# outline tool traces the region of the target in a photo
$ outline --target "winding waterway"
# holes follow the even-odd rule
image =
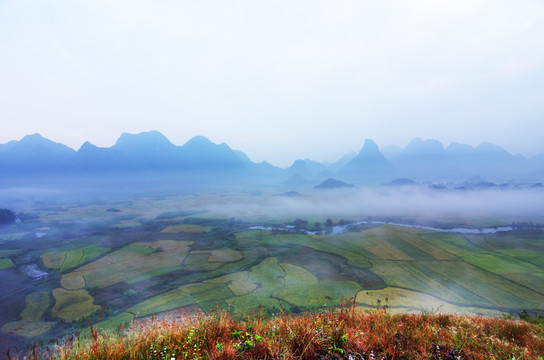
[[[393,225],[403,227],[413,228],[441,232],[467,234],[493,234],[498,232],[514,230],[511,226],[502,226],[478,228],[458,227],[446,229],[423,225],[380,221],[360,221],[341,225],[336,225],[327,230],[313,231],[295,229],[295,226],[279,227],[255,226],[249,227],[249,230],[258,230],[281,231],[297,233],[304,232],[311,235],[322,234],[336,235],[348,232],[352,228],[363,225]]]

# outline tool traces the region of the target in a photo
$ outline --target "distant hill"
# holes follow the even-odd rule
[[[135,134],[123,133],[112,147],[106,148],[96,146],[86,141],[77,152],[66,146],[44,138],[38,134],[29,135],[18,141],[14,141],[0,145],[0,166],[8,173],[54,172],[58,174],[64,173],[89,172],[104,173],[134,171],[173,171],[178,172],[211,171],[221,171],[238,172],[251,168],[256,171],[260,169],[272,170],[269,164],[256,164],[252,162],[243,153],[234,151],[226,144],[215,144],[206,138],[201,136],[194,137],[183,146],[176,146],[157,130]]]
[[[320,173],[325,170],[326,170],[326,166],[316,161],[308,159],[300,160],[300,159],[294,161],[292,165],[287,169],[288,173],[295,175],[296,174],[308,179],[316,177]]]
[[[394,179],[407,178],[417,182],[440,183],[451,181],[460,183],[471,178],[480,177],[494,183],[517,181],[540,183],[544,181],[544,153],[528,159],[520,155],[512,155],[498,145],[484,142],[476,147],[453,142],[446,149],[438,140],[414,138],[404,149],[394,146],[385,146],[381,152],[378,145],[370,139],[366,139],[359,153],[349,153],[329,165],[308,159],[297,159],[288,169],[280,169],[267,162],[255,163],[243,152],[231,149],[226,143],[216,144],[202,136],[195,136],[182,146],[175,145],[157,130],[135,134],[123,133],[112,147],[98,147],[86,141],[77,152],[63,144],[51,141],[38,134],[27,135],[18,141],[14,140],[0,145],[0,178],[27,177],[31,174],[50,174],[63,177],[67,175],[83,173],[100,176],[117,173],[136,172],[151,174],[156,171],[173,174],[182,174],[187,178],[208,172],[227,174],[229,179],[240,184],[251,182],[271,185],[281,183],[300,186],[307,186],[320,180],[332,178],[341,178],[353,183],[374,185],[391,183]],[[228,179],[217,176],[206,180],[219,183]]]
[[[276,196],[285,197],[300,197],[305,196],[300,193],[295,191],[287,191],[289,192],[282,193]]]
[[[440,142],[433,139],[423,140],[419,138],[415,138],[396,156],[391,159],[392,163],[396,166],[401,176],[421,180],[426,180],[429,175],[439,177],[443,175],[447,177],[453,176],[459,174],[459,169],[453,169],[451,164],[448,163],[446,151]]]
[[[392,163],[382,155],[376,143],[370,139],[366,139],[363,147],[357,155],[342,168],[338,171],[338,175],[353,181],[361,183],[368,182],[374,182],[391,178],[395,173],[395,169]]]
[[[37,134],[28,135],[24,137],[19,141],[12,141],[2,146],[2,152],[0,152],[0,166],[5,172],[16,173],[43,172],[55,172],[73,165],[75,158],[76,152],[72,149],[64,145],[47,139],[36,133]]]
[[[314,188],[319,189],[330,189],[345,188],[349,188],[354,186],[353,184],[349,184],[341,181],[334,178],[330,178],[315,186],[314,187]]]
[[[246,169],[248,165],[254,164],[243,160],[243,156],[240,155],[241,152],[235,153],[227,144],[223,143],[218,145],[212,142],[208,139],[202,136],[196,136],[191,139],[185,144],[179,148],[180,157],[183,168],[188,169],[223,170],[239,170]]]
[[[77,152],[76,161],[77,166],[83,171],[112,170],[116,170],[128,168],[134,160],[128,157],[122,152],[113,148],[108,148],[98,147],[86,141]]]

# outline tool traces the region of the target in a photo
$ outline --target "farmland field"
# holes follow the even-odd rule
[[[331,226],[324,228],[327,218],[313,217],[304,228],[294,228],[295,218],[256,219],[251,216],[235,218],[205,209],[213,200],[212,196],[201,201],[188,196],[97,203],[65,204],[53,207],[35,206],[24,210],[31,219],[0,229],[0,280],[10,284],[1,296],[0,338],[8,339],[5,343],[19,345],[61,337],[85,326],[87,320],[110,328],[155,314],[169,314],[190,309],[209,313],[216,308],[226,309],[239,316],[249,315],[256,311],[273,314],[283,309],[289,312],[314,311],[340,305],[343,300],[351,299],[363,309],[387,305],[390,311],[405,312],[437,311],[499,316],[506,313],[515,315],[522,311],[541,311],[544,303],[544,232],[537,230],[516,230],[491,233],[449,233],[398,225],[366,223],[349,228],[344,225],[362,220],[358,218],[343,220],[331,216]]]

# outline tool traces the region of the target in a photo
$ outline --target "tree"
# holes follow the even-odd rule
[[[16,219],[16,215],[11,210],[7,209],[3,208],[5,209],[0,209],[0,224],[9,224],[14,223]]]
[[[297,218],[293,223],[296,229],[307,229],[308,225],[308,221],[306,220],[301,219]]]

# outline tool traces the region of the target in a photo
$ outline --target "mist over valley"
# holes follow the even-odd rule
[[[496,145],[484,144],[476,148],[456,144],[444,149],[438,141],[416,139],[395,154],[379,148],[372,140],[366,140],[360,152],[350,154],[329,165],[308,159],[295,161],[288,169],[251,161],[244,153],[197,136],[181,147],[173,144],[157,131],[133,135],[124,133],[111,148],[98,148],[87,142],[77,151],[34,134],[0,146],[0,208],[5,208],[6,220],[0,227],[0,281],[5,285],[1,297],[0,326],[2,351],[60,339],[76,332],[88,336],[88,321],[110,330],[135,320],[144,321],[154,314],[166,317],[179,312],[210,314],[215,309],[229,309],[242,318],[259,308],[270,316],[281,309],[294,313],[338,307],[344,299],[352,299],[359,309],[373,309],[386,304],[390,312],[439,312],[498,316],[523,312],[540,313],[544,302],[544,210],[543,165],[541,155],[529,159],[511,155]]]
[[[199,359],[456,359],[541,359],[544,352],[544,81],[544,1],[497,2],[490,0],[426,1],[257,2],[253,1],[7,1],[0,3],[0,360]]]

